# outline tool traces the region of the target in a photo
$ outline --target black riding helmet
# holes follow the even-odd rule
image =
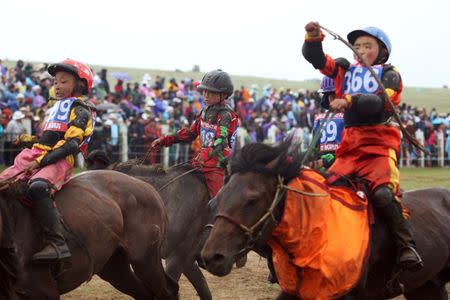
[[[202,90],[209,91],[215,93],[221,93],[225,94],[227,98],[233,94],[234,88],[232,83],[231,78],[228,73],[218,69],[219,70],[214,70],[206,73],[203,78],[198,88],[199,91],[204,91]]]

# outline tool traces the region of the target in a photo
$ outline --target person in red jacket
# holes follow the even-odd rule
[[[400,131],[396,125],[391,122],[391,117],[394,113],[382,95],[382,90],[365,65],[361,62],[359,57],[355,55],[356,62],[352,64],[345,60],[334,60],[323,52],[322,43],[325,36],[321,30],[318,23],[310,22],[305,26],[306,36],[302,51],[305,58],[325,75],[334,78],[336,91],[336,99],[330,103],[330,110],[344,112],[344,128],[340,145],[336,151],[336,160],[329,170],[335,177],[353,174],[368,180],[371,193],[370,197],[375,207],[391,228],[398,251],[398,265],[405,269],[416,270],[423,266],[422,260],[417,251],[409,221],[400,203],[399,196],[399,170],[396,166],[401,142]],[[389,39],[385,32],[375,27],[368,27],[350,32],[347,37],[349,42],[373,69],[385,87],[390,99],[395,106],[399,105],[402,89],[402,82],[400,74],[395,67],[386,63],[390,55],[392,47]]]
[[[211,198],[215,196],[222,186],[225,173],[225,159],[231,154],[232,144],[234,140],[234,136],[238,123],[238,118],[235,112],[226,104],[226,100],[232,95],[234,88],[230,76],[225,72],[221,70],[215,70],[205,74],[197,90],[202,92],[205,99],[206,107],[200,111],[193,123],[189,128],[184,128],[172,135],[163,136],[152,142],[151,148],[157,150],[162,146],[167,147],[175,143],[190,143],[198,136],[200,136],[201,149],[194,154],[192,164],[200,168],[204,174]]]

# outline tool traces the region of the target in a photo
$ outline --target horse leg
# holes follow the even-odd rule
[[[118,290],[126,294],[131,296],[135,299],[149,299],[151,296],[145,287],[141,284],[132,271],[130,267],[127,255],[123,249],[119,248],[113,254],[109,259],[102,269],[98,274],[102,279],[108,282]]]
[[[447,291],[445,285],[438,285],[432,281],[428,281],[422,286],[416,289],[409,291],[410,292],[404,294],[405,298],[408,300],[447,300],[448,296]]]
[[[167,299],[177,299],[178,295],[178,283],[166,274],[162,264],[159,243],[155,243],[142,252],[142,250],[132,249],[129,253],[129,257],[130,263],[136,275],[156,299],[166,300]],[[136,253],[132,250],[137,250]]]
[[[165,263],[166,261],[166,272],[171,278],[177,282],[180,280],[181,274],[182,274],[187,261],[190,261],[185,257],[180,257],[183,255],[171,255],[170,256],[166,258]],[[186,253],[183,250],[183,254]]]
[[[28,267],[22,281],[18,282],[15,289],[16,289],[21,299],[26,300],[60,300],[60,295],[56,283],[48,267],[39,267],[39,264]]]
[[[194,262],[189,266],[186,266],[183,273],[194,287],[197,292],[200,299],[203,300],[212,300],[212,296],[206,280],[198,265]]]

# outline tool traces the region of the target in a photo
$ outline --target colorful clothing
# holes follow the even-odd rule
[[[350,65],[348,62],[336,61],[323,52],[321,41],[305,41],[303,48],[303,53],[306,59],[310,62],[325,75],[334,78],[337,98],[343,98],[347,100],[348,106],[344,113],[344,119],[345,127],[343,131],[341,144],[336,151],[336,160],[328,171],[342,176],[353,174],[370,180],[374,180],[371,184],[372,191],[381,184],[385,184],[391,188],[395,194],[399,190],[398,171],[396,163],[401,141],[399,128],[388,123],[393,113],[389,105],[382,96],[380,87],[367,68],[359,64]],[[393,65],[385,64],[372,66],[377,75],[384,85],[392,103],[396,106],[400,103],[400,97],[402,90],[402,83],[400,75]],[[377,167],[370,170],[362,166],[363,162],[368,165],[376,165]],[[375,171],[383,173],[382,177],[373,176]]]
[[[161,145],[166,147],[176,143],[182,142],[186,143],[191,142],[198,136],[200,136],[201,149],[194,155],[193,165],[198,166],[197,159],[203,160],[202,170],[206,178],[211,197],[214,197],[223,184],[223,179],[224,175],[222,163],[231,153],[238,121],[237,115],[226,105],[217,104],[208,107],[202,110],[189,129],[183,128],[173,135],[169,135],[161,138]]]
[[[341,142],[342,136],[342,131],[344,127],[344,116],[342,113],[338,113],[331,119],[327,119],[326,123],[322,129],[321,136],[318,142],[318,147],[319,153],[324,153],[333,152],[337,149]],[[326,114],[322,113],[317,115],[314,120],[313,132],[316,132],[320,127]]]
[[[289,182],[288,186],[296,190],[325,195],[321,197],[313,197],[304,195],[292,190],[287,191],[283,216],[273,231],[268,243],[272,250],[273,261],[280,287],[283,291],[300,299],[335,299],[346,294],[359,282],[363,268],[368,256],[369,242],[369,229],[367,200],[346,187],[327,186],[325,177],[312,170],[303,169],[298,177]]]
[[[63,159],[59,160],[55,163],[39,168],[34,169],[30,174],[23,173],[23,170],[36,163],[36,160],[42,155],[44,151],[36,148],[32,149],[25,149],[21,151],[14,161],[15,164],[5,170],[0,174],[0,180],[3,180],[15,177],[20,180],[25,180],[31,182],[37,179],[44,179],[52,185],[58,191],[64,183],[68,181],[72,174],[73,167],[67,160]]]
[[[54,185],[58,189],[68,180],[72,172],[74,164],[74,156],[79,152],[86,154],[87,144],[93,132],[95,116],[95,108],[88,102],[82,98],[67,98],[56,102],[54,106],[51,108],[49,116],[45,123],[42,135],[32,149],[24,149],[18,156],[12,166],[5,170],[0,175],[0,180],[4,180],[15,176],[34,164],[40,165],[29,174],[24,173],[20,175],[20,179],[28,180],[43,179]]]

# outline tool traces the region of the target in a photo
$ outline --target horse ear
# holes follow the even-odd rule
[[[278,156],[274,159],[265,165],[265,168],[269,170],[273,170],[274,169],[279,165],[280,161],[282,155],[280,155]]]

